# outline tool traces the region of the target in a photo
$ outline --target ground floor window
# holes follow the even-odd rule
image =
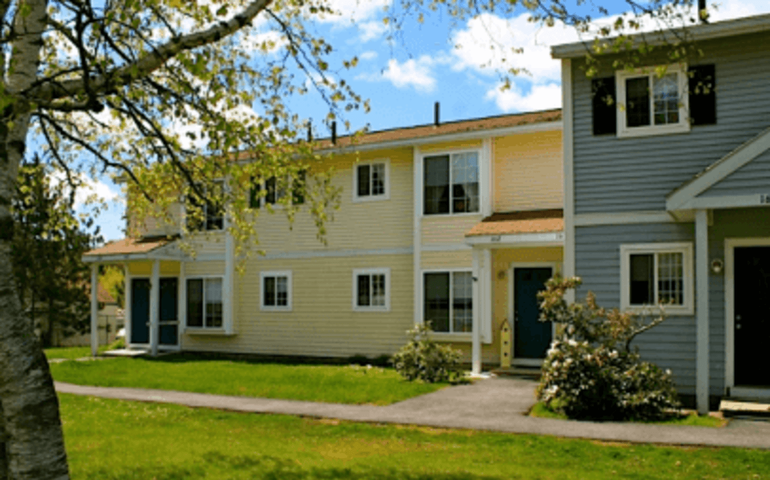
[[[223,301],[222,288],[222,277],[213,277],[211,278],[188,278],[186,286],[187,310],[186,327],[203,328],[221,328],[223,325],[223,315],[222,305]]]
[[[430,321],[434,331],[448,333],[467,333],[472,332],[473,314],[472,286],[473,282],[471,271],[451,271],[447,272],[424,272],[424,318],[426,322]]]
[[[383,269],[358,269],[354,270],[353,279],[353,309],[359,311],[388,311],[390,307],[390,286],[389,284],[390,270],[385,268]]]
[[[261,272],[260,276],[261,278],[261,309],[268,311],[290,311],[292,307],[292,279],[290,271],[275,271],[271,272]]]
[[[690,314],[693,310],[693,288],[692,243],[676,243],[674,244],[621,245],[621,279],[622,285],[621,308],[634,310],[653,305],[664,305],[667,313]]]

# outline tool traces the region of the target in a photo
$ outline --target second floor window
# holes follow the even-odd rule
[[[619,102],[625,107],[625,111],[620,113],[620,136],[627,136],[681,132],[689,130],[687,107],[688,102],[687,87],[688,78],[685,70],[678,66],[669,66],[663,75],[659,75],[658,68],[650,68],[634,72],[618,71]]]
[[[212,190],[201,187],[205,198],[201,198],[194,194],[190,195],[187,200],[189,206],[194,207],[190,210],[196,210],[200,212],[188,216],[187,224],[190,231],[213,230],[222,230],[224,227],[224,218],[223,195],[224,182],[220,180],[215,182]]]
[[[445,155],[429,156],[424,158],[424,215],[449,214],[479,212],[479,164],[477,151]]]
[[[383,200],[388,198],[388,161],[374,161],[355,165],[354,186],[354,201]]]
[[[271,177],[264,181],[254,182],[250,192],[249,202],[251,208],[257,209],[267,205],[275,205],[281,203],[281,200],[286,197],[288,189],[292,191],[292,196],[290,201],[292,205],[299,205],[304,204],[305,198],[306,172],[302,171],[294,178],[288,178],[286,182],[282,183],[278,181],[277,177]],[[260,192],[265,189],[264,195]]]

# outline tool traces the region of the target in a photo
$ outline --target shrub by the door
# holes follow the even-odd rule
[[[437,343],[430,338],[431,328],[429,323],[416,325],[406,333],[410,338],[409,342],[392,357],[391,361],[395,369],[401,376],[410,381],[419,380],[427,383],[442,382],[454,382],[462,379],[461,358],[461,352],[452,348],[448,345]]]
[[[631,348],[631,342],[637,335],[658,325],[666,319],[662,306],[656,315],[637,315],[616,310],[606,310],[598,306],[594,295],[589,292],[584,303],[567,303],[564,298],[565,293],[579,285],[581,280],[556,278],[548,281],[545,291],[539,294],[541,301],[541,321],[550,321],[559,323],[559,333],[550,348],[543,366],[541,381],[537,389],[537,396],[548,408],[576,419],[601,420],[649,420],[663,418],[680,407],[670,372],[642,360],[637,350]]]

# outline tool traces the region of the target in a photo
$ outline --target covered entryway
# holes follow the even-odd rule
[[[552,333],[553,327],[551,323],[539,321],[540,313],[539,302],[537,294],[545,289],[545,282],[553,276],[553,267],[532,266],[512,267],[512,284],[513,314],[514,324],[513,360],[514,364],[530,366],[539,366],[545,357],[553,337]]]
[[[734,353],[734,378],[736,386],[759,387],[770,388],[770,369],[767,364],[767,347],[770,342],[770,246],[747,246],[734,248],[733,260],[734,264],[734,303],[733,307]]]

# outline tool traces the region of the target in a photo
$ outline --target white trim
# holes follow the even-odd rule
[[[564,124],[563,135],[563,161],[564,195],[564,233],[563,256],[563,274],[567,279],[576,275],[575,252],[575,219],[574,196],[574,151],[573,92],[571,59],[562,59],[561,63],[562,89],[562,116]],[[573,302],[575,298],[575,291],[570,289],[565,296],[566,302]]]
[[[160,260],[153,260],[152,273],[150,281],[150,309],[149,318],[150,322],[149,329],[149,336],[151,355],[156,356],[158,352],[159,338],[159,314],[160,309],[159,305],[160,295]]]
[[[401,247],[399,248],[363,250],[342,250],[330,251],[326,250],[268,253],[260,258],[267,260],[276,259],[296,259],[319,258],[354,257],[369,256],[394,255],[409,255],[413,254],[413,247]]]
[[[494,265],[492,259],[492,252],[489,248],[482,250],[482,259],[480,285],[482,311],[481,332],[481,338],[484,343],[488,344],[492,342],[493,305],[494,289],[493,275],[494,273]]]
[[[729,195],[725,196],[703,197],[698,197],[680,204],[677,208],[682,209],[702,209],[706,210],[715,209],[738,208],[749,207],[766,207],[770,206],[770,189],[768,194]]]
[[[391,308],[391,293],[390,268],[363,268],[361,269],[353,269],[352,294],[352,310],[358,312],[389,312]],[[362,306],[358,305],[358,277],[363,275],[369,276],[371,288],[371,275],[384,275],[385,279],[385,306]],[[370,298],[372,293],[370,289]]]
[[[431,157],[448,156],[449,192],[449,207],[450,211],[446,213],[425,214],[424,195],[424,175],[421,175],[419,182],[419,188],[421,192],[421,204],[415,206],[415,210],[424,218],[438,218],[472,216],[484,216],[484,207],[483,203],[484,197],[488,192],[484,193],[485,179],[488,184],[490,180],[484,172],[491,160],[485,157],[484,146],[478,147],[450,149],[423,152],[420,157],[421,172],[424,168],[425,159]],[[463,212],[455,213],[453,206],[453,180],[452,157],[456,155],[468,154],[469,153],[475,153],[477,157],[477,173],[479,189],[478,196],[478,211],[472,212]]]
[[[696,42],[710,39],[714,39],[766,31],[770,28],[770,15],[758,15],[749,17],[713,23],[695,25],[688,28],[686,35],[688,41]],[[616,38],[600,39],[598,46],[590,42],[576,42],[552,47],[551,53],[554,58],[582,57],[589,53],[593,55],[598,51],[608,52],[616,52],[611,48]],[[634,49],[642,44],[648,45],[672,45],[681,41],[682,31],[678,28],[676,33],[666,30],[654,32],[642,33],[631,36]]]
[[[697,210],[696,215],[695,229],[696,251],[696,268],[695,268],[697,292],[696,341],[696,402],[698,413],[703,415],[709,413],[709,383],[710,377],[709,348],[710,344],[709,331],[709,294],[710,290],[709,273],[710,269],[709,264],[708,238],[709,218],[709,212],[705,210]]]
[[[231,234],[228,226],[225,230],[226,234],[225,245],[225,254],[224,277],[222,282],[223,314],[223,328],[228,333],[233,333],[234,328],[235,292],[234,284],[235,280],[235,267],[234,240]],[[225,220],[226,224],[230,224],[226,215]]]
[[[482,145],[479,157],[479,192],[480,212],[484,218],[493,214],[493,204],[494,200],[493,189],[494,167],[492,159],[492,143],[491,138],[483,138]]]
[[[667,196],[667,210],[674,210],[683,209],[688,202],[692,202],[696,197],[750,162],[770,148],[770,127],[755,137],[746,142],[678,188]],[[700,208],[720,208],[704,206]]]
[[[510,127],[491,129],[486,129],[469,132],[462,132],[416,138],[411,138],[363,144],[354,144],[342,147],[336,147],[320,150],[319,153],[356,151],[361,152],[390,148],[409,147],[420,148],[418,146],[458,141],[482,139],[486,137],[501,137],[510,135],[561,130],[563,125],[561,121],[544,121],[544,122],[524,124]]]
[[[534,233],[510,235],[487,235],[466,237],[466,244],[473,246],[480,246],[492,248],[506,248],[528,246],[560,246],[564,244],[565,238],[564,232],[553,232],[551,233]]]
[[[617,137],[621,138],[681,133],[690,132],[688,83],[687,68],[686,64],[673,64],[665,66],[652,66],[639,68],[632,71],[620,70],[615,73],[618,106],[617,125]],[[678,113],[679,121],[675,124],[655,125],[654,90],[651,83],[657,76],[657,69],[666,68],[665,75],[676,74],[679,100],[678,105]],[[626,89],[626,81],[633,78],[647,78],[649,87],[649,104],[650,126],[631,127],[627,126]]]
[[[422,275],[421,270],[422,248],[422,223],[423,193],[420,187],[422,180],[422,169],[421,152],[419,147],[414,147],[413,152],[413,233],[412,238],[413,272],[413,321],[415,325],[424,323],[423,314],[424,310],[422,298]]]
[[[424,290],[425,286],[425,275],[432,273],[450,273],[449,284],[449,301],[450,303],[449,328],[452,329],[453,319],[453,281],[454,273],[470,273],[472,278],[472,285],[474,286],[479,283],[478,277],[474,277],[474,272],[472,268],[432,268],[428,269],[421,269],[421,275],[422,279],[420,283],[420,291]],[[455,335],[473,336],[473,327],[475,318],[472,313],[472,328],[471,332],[433,332],[450,338]],[[472,311],[476,313],[476,298],[472,297]],[[424,305],[421,305],[421,309],[424,314]]]
[[[543,359],[521,359],[517,360],[515,354],[515,338],[516,332],[515,309],[515,270],[521,268],[551,268],[551,277],[558,273],[560,264],[557,262],[511,262],[508,267],[508,293],[509,297],[508,308],[508,320],[511,327],[511,358],[513,364],[525,366],[538,366],[542,365]],[[552,321],[552,341],[556,335],[556,324]]]
[[[187,319],[186,311],[187,309],[186,271],[185,262],[180,262],[180,269],[178,279],[178,307],[177,305],[179,320],[179,325],[178,332],[179,338],[177,343],[181,348],[181,334],[187,327],[186,323]]]
[[[93,357],[97,356],[99,343],[98,338],[98,284],[99,286],[98,270],[99,264],[91,264],[91,294],[90,329],[90,339],[91,353]]]
[[[683,253],[683,305],[677,306],[670,305],[665,307],[666,314],[673,316],[693,315],[695,311],[694,306],[694,291],[693,246],[691,242],[677,242],[673,243],[620,244],[620,291],[621,297],[620,310],[641,313],[648,312],[651,306],[630,305],[630,254],[653,254],[657,266],[657,253]],[[654,294],[657,299],[657,281],[654,281]],[[655,269],[655,277],[657,280],[657,269]]]
[[[131,334],[132,314],[131,310],[132,298],[132,280],[133,278],[130,273],[130,269],[127,262],[124,266],[124,290],[125,294],[124,301],[124,320],[125,336],[126,334],[125,341],[127,347],[131,347]]]
[[[431,244],[423,244],[421,247],[422,251],[435,252],[465,251],[469,250],[473,248],[472,246],[464,243],[462,244],[444,244],[435,243]]]
[[[472,327],[472,374],[479,375],[482,370],[481,333],[481,324],[480,326],[481,312],[480,304],[481,288],[480,281],[482,269],[481,268],[481,251],[478,249],[473,249],[472,256],[472,275],[473,279],[472,290],[473,299],[472,308],[472,316],[473,320]]]
[[[271,271],[260,271],[260,311],[277,312],[288,312],[292,311],[293,301],[293,287],[292,270],[275,270]],[[269,306],[264,304],[264,295],[265,277],[285,277],[287,280],[287,305],[283,306]]]
[[[630,211],[619,213],[603,213],[577,214],[572,217],[574,226],[622,225],[637,224],[683,223],[694,222],[694,216],[692,214],[680,217],[673,216],[672,213],[664,211]],[[567,214],[565,208],[565,232]]]
[[[353,166],[353,180],[352,203],[363,203],[377,201],[384,201],[390,199],[390,187],[391,181],[390,158],[385,158],[383,159],[379,159],[356,162]],[[371,194],[363,197],[358,195],[358,168],[362,166],[369,166],[376,165],[380,164],[384,165],[385,174],[384,185],[384,193],[375,195]],[[371,168],[370,170],[370,190],[371,188]]]
[[[735,386],[735,347],[734,328],[735,320],[734,316],[735,308],[735,278],[734,251],[736,247],[770,246],[770,237],[758,237],[754,238],[726,238],[724,242],[725,268],[725,386],[729,391],[732,396],[738,396],[737,389]],[[751,396],[741,394],[740,396]],[[770,395],[765,395],[766,399]]]
[[[203,297],[202,301],[203,307],[203,325],[199,327],[196,326],[192,327],[188,326],[187,321],[187,315],[186,302],[185,307],[184,329],[186,334],[190,329],[203,330],[217,330],[219,329],[224,330],[224,304],[227,299],[224,290],[224,279],[223,275],[211,274],[200,275],[196,274],[197,275],[186,276],[184,284],[185,294],[185,301],[187,298],[187,282],[190,280],[204,280],[202,287],[203,291]],[[218,279],[222,280],[222,300],[223,316],[222,321],[223,325],[220,327],[206,327],[206,304],[207,304],[205,295],[206,287],[206,279]]]

